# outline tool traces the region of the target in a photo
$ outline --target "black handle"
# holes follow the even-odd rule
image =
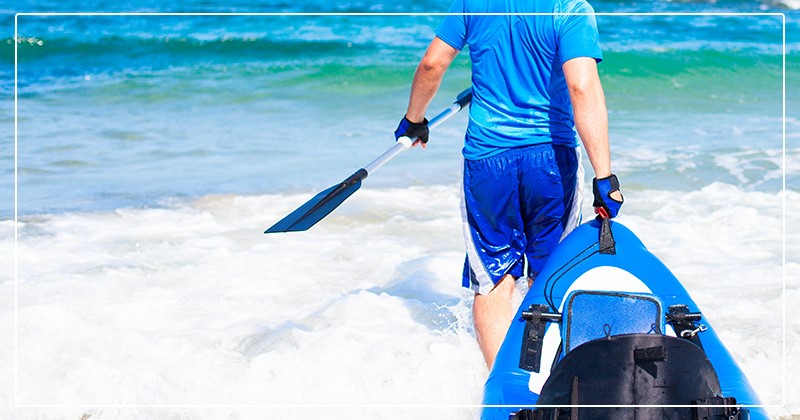
[[[471,102],[472,98],[472,87],[470,87],[463,91],[458,95],[456,100],[455,103],[456,103],[462,108],[464,107]]]

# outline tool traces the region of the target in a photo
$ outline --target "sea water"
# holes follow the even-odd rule
[[[442,17],[427,14],[447,11],[447,1],[389,2],[232,3],[166,7],[153,2],[38,2],[4,10],[3,27],[11,34],[16,11],[257,12],[328,12],[326,16],[18,16],[18,38],[3,37],[0,91],[7,111],[14,98],[14,50],[18,55],[18,142],[7,136],[2,152],[0,243],[5,268],[0,284],[1,418],[344,418],[472,418],[478,413],[486,370],[471,327],[471,293],[459,287],[464,252],[459,209],[460,150],[467,116],[463,112],[433,131],[428,149],[414,148],[370,176],[356,194],[318,225],[303,233],[264,235],[260,233],[321,190],[335,184],[392,146],[392,132],[404,112],[414,68]],[[598,15],[604,58],[600,70],[608,102],[614,171],[619,175],[627,201],[618,220],[627,226],[682,280],[776,418],[800,412],[798,311],[800,263],[800,145],[797,96],[788,91],[787,118],[783,114],[783,15]],[[593,2],[597,12],[701,13],[705,12],[786,13],[786,78],[799,80],[797,1],[753,2]],[[428,115],[446,107],[469,82],[469,61],[464,53],[455,60]],[[354,12],[414,12],[414,16],[355,16]],[[0,116],[11,132],[13,111]],[[590,196],[584,202],[584,215],[591,216]],[[15,163],[17,178],[16,208],[13,202]]]

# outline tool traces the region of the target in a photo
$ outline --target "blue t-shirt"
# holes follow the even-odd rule
[[[568,60],[579,57],[591,57],[600,62],[602,58],[594,11],[585,0],[455,0],[444,20],[436,31],[436,36],[459,51],[468,44],[472,67],[473,98],[463,154],[466,159],[475,160],[491,156],[511,148],[549,142],[577,146],[571,105],[562,66]],[[477,13],[497,13],[510,15],[473,15]],[[542,13],[535,15],[519,15],[525,13]]]

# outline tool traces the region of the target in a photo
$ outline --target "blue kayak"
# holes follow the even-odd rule
[[[566,237],[549,258],[544,268],[525,297],[510,327],[485,385],[482,420],[573,419],[768,419],[754,390],[688,292],[664,264],[648,251],[635,234],[619,223],[593,220],[578,227]]]

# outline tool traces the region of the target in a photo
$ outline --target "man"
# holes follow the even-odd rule
[[[582,175],[575,131],[576,127],[595,173],[594,185],[595,205],[605,217],[615,217],[623,200],[616,177],[611,173],[607,115],[604,96],[596,65],[602,58],[593,10],[585,0],[456,0],[442,23],[415,72],[407,111],[394,136],[417,137],[424,146],[428,139],[426,109],[438,89],[445,71],[462,48],[468,44],[472,67],[473,98],[470,108],[470,120],[465,138],[462,212],[467,249],[463,285],[475,291],[473,311],[476,335],[487,365],[490,369],[513,317],[511,302],[516,279],[527,274],[530,283],[541,270],[544,262],[561,238],[579,223]]]

